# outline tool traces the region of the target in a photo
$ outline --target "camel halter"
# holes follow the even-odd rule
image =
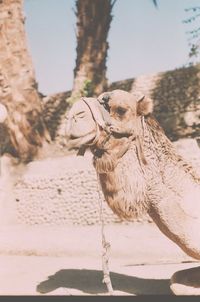
[[[107,134],[107,136],[103,142],[102,142],[101,146],[102,150],[103,148],[106,143],[110,138],[111,134],[112,135],[116,136],[110,131],[110,127],[109,127],[111,123],[110,116],[109,112],[105,109],[104,105],[102,104],[98,101],[96,102],[92,101],[88,101],[87,98],[82,98],[82,100],[88,107],[95,122],[96,126],[96,135],[92,142],[80,148],[79,152],[78,150],[78,155],[84,155],[86,148],[95,145],[99,139],[100,135],[100,129],[104,130]],[[138,157],[139,162],[144,165],[148,164],[147,163],[146,159],[143,152],[141,139],[140,139],[137,128],[138,128],[136,124],[135,126],[136,131],[134,134],[133,132],[128,135],[130,139],[128,143],[131,143],[131,141],[135,140]],[[141,123],[143,132],[144,132],[144,118],[142,115],[141,119]]]
[[[96,126],[96,133],[95,137],[92,141],[91,143],[88,143],[79,150],[78,155],[84,155],[86,148],[90,146],[95,145],[96,143],[99,139],[100,133],[100,129],[105,130],[108,135],[107,139],[106,137],[106,141],[108,140],[111,134],[111,132],[109,128],[110,122],[110,118],[109,114],[102,105],[98,102],[97,103],[93,101],[91,102],[89,102],[86,98],[82,98],[82,100],[88,107],[91,113],[92,117],[95,122]]]
[[[107,136],[103,142],[102,147],[106,144],[110,137],[113,133],[111,132],[109,127],[111,123],[110,122],[110,117],[109,112],[105,109],[103,105],[98,102],[89,102],[86,98],[82,98],[82,100],[88,107],[91,113],[92,117],[95,122],[96,126],[96,135],[92,142],[80,148],[78,155],[84,155],[86,148],[89,146],[95,145],[99,139],[100,135],[100,131],[101,129],[107,132]],[[102,199],[100,195],[100,182],[98,172],[97,174],[97,182],[98,188],[97,188],[99,196],[100,216],[101,226],[102,248],[102,261],[103,279],[103,283],[105,283],[108,291],[110,295],[114,294],[112,284],[110,277],[109,267],[109,263],[110,243],[106,240],[105,231],[105,225],[103,213],[103,203]],[[134,140],[136,141],[136,145],[138,156],[139,161],[146,165],[146,161],[142,149],[140,139],[138,133],[131,133],[129,143]],[[144,121],[142,116],[141,125],[142,123],[142,129]]]

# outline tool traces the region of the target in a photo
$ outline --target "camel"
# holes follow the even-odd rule
[[[6,119],[8,114],[7,111],[6,107],[2,104],[0,102],[0,123],[4,123],[4,122]]]
[[[67,133],[71,147],[76,148],[83,154],[88,147],[93,154],[93,163],[98,174],[102,190],[106,201],[110,208],[120,217],[128,220],[146,213],[151,217],[162,233],[175,243],[188,255],[200,261],[200,177],[192,166],[179,155],[159,124],[152,115],[153,109],[153,101],[144,95],[140,97],[122,90],[115,90],[101,94],[98,98],[84,98],[76,102],[70,109],[67,126]],[[185,279],[185,272],[176,274],[171,278],[171,289],[176,294],[185,294],[178,289],[182,279]],[[197,285],[188,281],[189,294],[197,293],[193,290]],[[196,271],[191,277],[197,277]],[[198,276],[200,277],[200,270]]]

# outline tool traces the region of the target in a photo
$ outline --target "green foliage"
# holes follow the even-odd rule
[[[78,100],[82,97],[92,97],[93,95],[94,90],[94,86],[92,81],[88,79],[87,78],[84,82],[82,89],[76,93],[73,93],[72,91],[72,95],[68,98],[67,98],[66,102],[71,106]]]
[[[152,0],[155,7],[158,8],[158,5],[157,0]]]
[[[190,50],[189,55],[190,59],[192,57],[198,57],[199,53],[199,45],[192,44]]]
[[[91,80],[86,79],[83,86],[82,92],[83,96],[88,97],[92,97],[93,95],[94,90],[94,86]]]
[[[200,58],[199,56],[200,54],[200,29],[199,25],[200,13],[200,6],[195,6],[197,7],[192,7],[185,9],[185,12],[190,14],[188,18],[184,20],[183,19],[183,23],[187,25],[187,26],[189,30],[185,32],[188,36],[189,56],[190,61],[192,61],[188,63],[197,63]],[[194,61],[196,60],[197,62]]]
[[[67,97],[66,101],[70,107],[78,100],[81,98],[81,94],[79,93],[72,95],[68,98]]]

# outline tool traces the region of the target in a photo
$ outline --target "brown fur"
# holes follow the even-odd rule
[[[108,134],[103,130],[100,131],[100,136],[96,145],[91,147],[92,152],[94,155],[93,162],[94,166],[98,173],[105,173],[110,172],[114,170],[118,162],[118,159],[121,158],[128,149],[129,148],[130,140],[126,137],[119,138],[117,139],[113,136],[108,136]]]
[[[97,140],[95,135],[94,145],[91,148],[94,155],[94,165],[98,173],[102,189],[106,200],[113,212],[123,219],[130,220],[145,213],[149,214],[163,234],[173,241],[186,253],[190,256],[200,260],[200,224],[200,176],[196,173],[195,169],[180,156],[164,133],[158,122],[151,116],[152,108],[152,101],[144,97],[138,100],[130,94],[126,92],[117,90],[105,94],[106,96],[104,101],[103,94],[99,98],[102,104],[105,101],[105,108],[110,112],[111,123],[110,128],[112,134],[108,135],[106,131],[101,130]],[[78,128],[82,129],[81,125],[81,121]]]
[[[184,174],[189,175],[195,183],[199,183],[200,177],[189,163],[186,162],[176,151],[172,144],[166,136],[162,128],[156,120],[151,116],[152,108],[152,101],[148,98],[144,97],[138,101],[129,94],[119,91],[112,91],[106,101],[109,108],[111,119],[111,130],[114,135],[122,135],[120,139],[113,136],[108,140],[107,145],[106,156],[102,156],[101,160],[97,161],[95,167],[100,175],[100,179],[105,198],[112,210],[120,216],[126,219],[130,219],[147,212],[151,213],[154,217],[159,217],[153,214],[152,208],[149,204],[148,198],[146,198],[148,183],[145,182],[150,177],[149,186],[152,181],[152,186],[156,186],[156,182],[168,182],[168,177],[165,171],[165,165],[173,166],[180,170],[180,177]],[[125,185],[127,190],[119,189],[128,170],[132,182],[129,193],[127,188],[129,185],[130,179]],[[119,150],[126,145],[122,139],[123,135],[126,140],[127,148],[122,157],[115,155],[119,154]],[[113,162],[112,169],[104,169],[109,161]],[[168,187],[174,190],[171,186],[176,183],[169,181]],[[132,194],[132,198],[125,198],[128,194]],[[171,239],[174,240],[175,236],[171,234]],[[163,199],[161,191],[159,197]],[[127,170],[124,170],[123,165],[127,167]],[[175,192],[179,190],[177,185]],[[128,165],[124,162],[130,161]],[[155,177],[150,174],[154,175],[155,169]]]
[[[172,144],[166,136],[157,121],[151,116],[152,108],[152,101],[147,98],[138,99],[126,92],[117,90],[107,94],[106,103],[106,107],[110,115],[110,126],[111,136],[104,130],[100,131],[99,135],[94,135],[93,145],[91,149],[94,155],[94,165],[98,173],[104,195],[107,202],[111,209],[121,218],[130,220],[145,213],[149,214],[162,232],[169,238],[177,244],[189,255],[200,260],[200,235],[197,231],[200,227],[200,178],[190,164],[185,161],[176,151]],[[94,127],[91,123],[92,115],[88,114],[84,122],[90,124],[90,134]],[[83,126],[83,122],[81,118],[79,123],[76,123],[81,133]],[[80,139],[85,142],[86,132]],[[78,117],[79,109],[73,113]]]
[[[146,119],[146,123],[152,136],[154,139],[162,149],[163,152],[171,161],[177,163],[175,164],[179,166],[186,172],[184,173],[190,174],[195,182],[200,183],[200,177],[197,173],[196,171],[191,164],[186,161],[176,150],[171,142],[167,137],[164,132],[163,128],[159,125],[158,121],[151,115],[148,115]]]
[[[183,168],[185,172],[191,174],[191,175],[195,181],[200,182],[199,177],[193,167],[178,154],[170,141],[165,134],[164,131],[160,125],[152,115],[153,107],[153,102],[151,99],[144,96],[138,99],[133,95],[124,91],[120,90],[115,90],[109,93],[105,93],[101,95],[101,100],[106,94],[107,98],[107,104],[109,107],[111,119],[111,132],[123,135],[132,135],[136,137],[136,143],[137,147],[138,157],[144,164],[147,164],[147,161],[144,155],[143,148],[144,140],[142,130],[141,120],[141,116],[144,116],[145,122],[149,129],[153,138],[162,150],[172,161],[177,163],[181,167]],[[123,114],[119,114],[117,110],[121,109]],[[112,143],[111,145],[111,151],[112,149]]]
[[[104,145],[107,136],[106,132],[102,131],[97,144],[91,148],[94,155],[93,163],[95,168],[99,174],[102,188],[106,199],[109,205],[116,214],[121,218],[130,220],[143,215],[148,212],[149,205],[145,196],[145,192],[146,188],[142,180],[143,176],[142,171],[149,160],[147,157],[147,162],[142,162],[140,157],[143,156],[143,152],[138,152],[137,141],[126,137],[116,138],[111,135]],[[145,117],[145,122],[151,135],[152,139],[156,141],[159,145],[165,149],[166,155],[171,157],[172,162],[178,162],[181,168],[183,166],[184,171],[192,176],[194,180],[198,182],[199,178],[192,166],[185,161],[180,155],[176,153],[172,144],[165,135],[163,130],[157,121],[151,116]],[[134,201],[135,192],[132,192],[132,200],[127,201],[118,191],[121,183],[120,179],[124,177],[124,173],[128,173],[123,168],[125,160],[130,162],[126,165],[128,169],[133,169],[132,177],[138,177],[138,181],[136,180],[137,193],[141,199],[137,198]],[[101,149],[102,155],[98,157],[94,153]],[[123,173],[119,177],[119,171],[123,169]],[[136,163],[134,164],[134,156]],[[144,147],[148,149],[148,146]],[[139,173],[136,173],[138,169]],[[145,198],[141,198],[142,195]],[[128,154],[125,155],[126,151]]]

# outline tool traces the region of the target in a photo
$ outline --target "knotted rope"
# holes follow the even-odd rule
[[[103,278],[102,282],[105,283],[109,294],[111,295],[115,294],[114,293],[111,280],[110,278],[109,263],[110,247],[110,243],[106,240],[105,231],[105,227],[103,211],[103,201],[100,194],[100,185],[99,176],[97,173],[98,187],[99,200],[100,212],[101,229],[102,245],[102,264],[103,274]]]

